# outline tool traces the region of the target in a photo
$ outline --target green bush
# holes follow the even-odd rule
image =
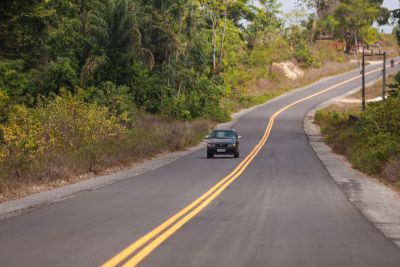
[[[68,58],[58,57],[56,61],[52,62],[46,66],[35,75],[37,76],[32,78],[32,85],[29,90],[31,95],[35,97],[42,95],[47,96],[53,94],[59,94],[61,88],[68,89],[66,90],[72,91],[79,86],[79,82],[78,67],[75,62]]]
[[[395,75],[394,80],[394,82],[388,86],[390,87],[388,88],[391,88],[392,92],[391,93],[392,96],[399,96],[400,84],[400,72],[399,72]]]
[[[8,114],[8,110],[10,102],[10,99],[6,92],[0,88],[0,123],[4,123],[6,121]]]
[[[65,58],[69,58],[77,62],[77,61],[83,57],[85,46],[85,41],[84,37],[80,32],[82,28],[82,24],[80,18],[72,18],[64,17],[60,22],[59,27],[54,28],[50,31],[48,36],[47,45],[50,55],[54,58],[61,57]],[[75,10],[70,13],[80,12],[79,10]]]
[[[169,79],[170,87],[170,94],[163,97],[161,107],[161,113],[172,117],[186,120],[190,120],[198,118],[207,118],[220,121],[225,121],[229,118],[226,110],[220,105],[220,101],[226,92],[226,88],[220,79],[211,79],[203,75],[199,75],[192,69],[179,71],[179,66],[173,70],[170,68],[173,66],[168,66],[167,70],[172,72]],[[171,86],[175,84],[175,88]]]
[[[391,135],[395,137],[400,137],[400,97],[391,97],[386,100],[387,101],[374,103],[369,104],[367,109],[362,115],[359,122],[360,132],[367,136],[371,136],[381,134],[385,134]]]
[[[265,41],[260,41],[254,48],[251,52],[249,61],[250,65],[255,66],[267,66],[275,62],[280,63],[278,62],[282,62],[292,59],[292,53],[290,47],[288,43],[283,37],[278,36],[273,38],[273,40],[269,42]],[[261,36],[258,38],[263,39]]]
[[[356,139],[355,124],[354,122],[348,120],[349,114],[345,113],[335,112],[328,112],[321,110],[316,113],[315,118],[316,122],[321,126],[321,130],[327,141],[333,148],[335,152],[349,156],[350,156],[353,150],[354,143]]]
[[[355,122],[348,119],[349,114],[336,112],[318,111],[315,118],[317,123],[321,126],[321,130],[327,141],[332,145],[334,150],[349,157],[351,162],[354,167],[369,174],[376,175],[380,174],[391,159],[399,157],[400,153],[400,97],[389,97],[386,101],[369,104],[366,111],[361,114],[359,120]]]
[[[70,149],[60,148],[54,148],[42,154],[36,153],[34,158],[22,153],[8,158],[4,161],[0,161],[0,200],[4,197],[8,198],[23,186],[30,185],[40,185],[46,182],[55,181],[62,179],[75,181],[76,176],[85,173],[97,173],[112,167],[125,166],[134,162],[139,162],[147,158],[152,158],[157,154],[163,152],[178,150],[190,145],[195,144],[201,140],[211,126],[208,120],[197,120],[190,122],[180,121],[145,115],[141,117],[137,122],[136,127],[126,130],[124,134],[93,142],[79,145]]]
[[[24,69],[25,65],[24,61],[21,59],[19,60],[0,60],[0,89],[11,98],[16,101],[20,101],[23,97],[24,92],[28,86],[29,82],[26,73],[24,73]]]
[[[2,146],[10,157],[25,155],[32,157],[50,150],[61,148],[66,149],[77,147],[83,144],[95,143],[121,134],[125,129],[119,124],[116,116],[109,114],[107,107],[100,107],[95,104],[89,104],[84,101],[83,93],[79,93],[75,95],[62,90],[60,95],[35,108],[28,108],[22,105],[14,105],[10,110],[8,119],[6,123],[0,125],[0,130],[3,136]]]
[[[365,172],[369,174],[379,174],[382,170],[385,165],[391,157],[399,154],[400,150],[400,144],[399,140],[388,134],[380,134],[376,135],[366,136],[362,133],[360,133],[357,142],[354,146],[353,152],[350,158],[350,160],[354,167]]]
[[[398,155],[400,152],[400,98],[396,97],[391,97],[383,102],[371,103],[368,107],[366,111],[362,113],[359,121],[357,125],[358,142],[355,146],[351,160],[355,167],[371,174],[378,174],[391,157]]]
[[[295,53],[295,57],[297,61],[301,64],[306,67],[317,66],[317,67],[321,64],[317,60],[311,48],[306,42],[307,41],[300,41],[296,46]]]
[[[314,49],[314,55],[318,60],[318,61],[322,63],[331,62],[337,62],[341,63],[346,62],[347,58],[343,52],[339,52],[340,49],[339,44],[334,41],[327,40],[323,40],[318,42],[318,43]]]
[[[109,81],[103,82],[100,86],[96,88],[94,87],[91,89],[92,93],[91,100],[98,105],[107,107],[111,113],[121,120],[119,122],[128,127],[133,127],[135,122],[137,118],[137,108],[136,108],[133,94],[131,88],[124,86],[117,86],[113,83]]]

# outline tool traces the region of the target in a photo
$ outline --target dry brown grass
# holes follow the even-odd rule
[[[380,80],[378,81],[372,85],[366,88],[366,98],[369,99],[373,99],[377,97],[381,97],[382,95],[382,80]],[[386,84],[390,84],[394,82],[394,75],[389,75],[386,80]],[[361,99],[361,92],[358,92],[348,97],[357,99]],[[388,87],[385,89],[389,89]]]
[[[41,157],[31,158],[24,156],[10,159],[0,164],[0,202],[25,196],[34,193],[76,182],[100,174],[111,172],[131,165],[153,157],[158,154],[179,150],[198,142],[213,124],[206,120],[199,120],[192,122],[177,121],[151,116],[143,116],[137,123],[136,128],[130,131],[127,136],[108,140],[104,142],[84,146],[71,150],[50,151]],[[249,105],[258,103],[295,88],[312,83],[323,77],[338,74],[350,70],[356,66],[349,62],[344,63],[330,62],[319,68],[312,68],[305,71],[305,76],[294,81],[287,79],[254,79],[247,83],[246,95],[257,97],[262,95],[254,103],[250,100]]]
[[[394,157],[390,159],[385,166],[382,172],[382,177],[388,180],[393,182],[398,183],[400,182],[400,158],[398,157]]]
[[[325,111],[331,112],[350,113],[356,115],[361,112],[361,92],[359,91],[339,101],[324,108]],[[366,99],[374,99],[382,95],[382,81],[378,81],[370,86],[366,88]],[[387,78],[387,84],[391,84],[394,80],[394,76],[392,75]],[[359,102],[355,103],[350,102],[353,100],[359,100]]]
[[[351,103],[337,102],[323,109],[329,112],[334,112],[347,113],[355,115],[359,114],[361,111],[361,104],[357,103]]]
[[[340,63],[338,62],[327,62],[320,68],[309,68],[304,71],[304,76],[295,80],[291,80],[281,76],[283,75],[277,75],[280,79],[268,79],[262,78],[254,79],[248,82],[246,86],[248,89],[248,94],[252,96],[260,96],[266,94],[277,94],[307,85],[312,83],[324,77],[330,76],[342,73],[348,71],[355,68],[356,64],[349,62]]]
[[[117,170],[156,156],[157,154],[181,150],[200,141],[214,124],[207,120],[198,120],[191,122],[178,121],[150,116],[144,116],[138,121],[137,126],[125,136],[100,143],[83,146],[73,150],[51,151],[45,155],[37,158],[21,157],[10,159],[0,164],[0,202],[5,200],[14,199],[41,191],[86,179],[92,176]]]

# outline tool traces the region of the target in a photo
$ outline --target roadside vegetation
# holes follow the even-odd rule
[[[380,178],[384,181],[391,184],[400,191],[400,90],[400,72],[395,75],[389,77],[387,82],[390,93],[388,98],[384,101],[380,101],[368,103],[365,111],[361,111],[360,103],[352,103],[352,101],[344,101],[332,105],[317,112],[315,118],[316,123],[320,125],[322,133],[335,152],[346,156],[355,168],[368,174]],[[382,82],[380,81],[366,89],[366,99],[372,99],[381,96],[382,88]],[[397,26],[394,31],[398,43],[400,46],[400,9],[391,12],[392,20]],[[348,98],[360,99],[360,93],[356,93]],[[391,42],[390,39],[384,39],[385,44]]]
[[[357,50],[350,49],[360,41],[372,44],[380,42],[390,47],[390,36],[379,34],[372,26],[373,21],[386,22],[390,14],[378,1],[356,0],[341,1],[337,7],[325,1],[298,0],[299,9],[285,17],[280,15],[280,6],[276,0],[260,0],[257,4],[248,0],[184,0],[180,1],[104,0],[35,0],[31,1],[1,1],[0,6],[0,123],[0,201],[31,193],[34,187],[71,181],[81,174],[101,172],[111,167],[128,165],[163,152],[176,150],[195,143],[216,123],[228,120],[231,112],[260,103],[289,90],[307,84],[325,76],[339,73],[355,67],[349,61]],[[291,64],[303,73],[293,78],[284,69]],[[359,13],[356,21],[347,21],[355,12]],[[311,8],[315,14],[304,11]]]
[[[365,113],[360,110],[360,103],[337,103],[318,111],[315,116],[316,123],[320,125],[322,134],[329,145],[330,144],[335,152],[347,156],[353,167],[370,175],[381,178],[385,181],[393,185],[400,191],[400,99],[396,90],[385,102],[380,101],[368,104]],[[366,90],[369,99],[375,98],[381,90],[382,82],[378,82]],[[400,73],[395,76],[390,77],[389,82],[394,90],[400,89]],[[351,96],[360,99],[359,93]]]

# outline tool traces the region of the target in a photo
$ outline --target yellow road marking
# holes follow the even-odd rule
[[[345,84],[358,79],[360,75],[342,82],[323,90],[293,102],[274,113],[270,118],[267,127],[261,140],[253,149],[247,157],[229,174],[200,197],[157,227],[139,239],[123,250],[111,259],[102,265],[102,267],[113,267],[119,265],[131,255],[143,246],[145,246],[126,262],[122,267],[128,267],[135,266],[139,263],[167,239],[177,231],[185,224],[199,213],[206,207],[216,198],[231,184],[240,176],[257,155],[268,139],[275,119],[283,112],[297,104],[305,101],[311,98],[332,90]],[[377,69],[366,73],[368,75],[380,71],[382,68]]]

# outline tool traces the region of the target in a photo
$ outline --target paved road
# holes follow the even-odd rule
[[[0,266],[98,266],[106,262],[141,237],[187,206],[227,175],[247,156],[262,138],[270,116],[283,107],[293,102],[337,84],[336,88],[306,100],[282,112],[276,119],[266,144],[239,177],[213,201],[140,262],[142,266],[356,266],[400,266],[400,249],[378,231],[346,198],[344,194],[331,179],[325,168],[311,149],[303,130],[303,119],[308,110],[326,100],[359,86],[360,78],[340,86],[340,83],[358,75],[358,70],[336,77],[327,79],[301,90],[286,95],[258,108],[242,117],[234,126],[242,136],[241,159],[221,158],[210,160],[205,159],[205,151],[199,151],[152,172],[97,190],[80,194],[76,197],[22,216],[0,221]],[[368,80],[376,78],[379,72],[369,75]],[[124,258],[125,262],[137,254]],[[378,67],[370,66],[369,71]],[[145,249],[136,252],[142,253]]]

